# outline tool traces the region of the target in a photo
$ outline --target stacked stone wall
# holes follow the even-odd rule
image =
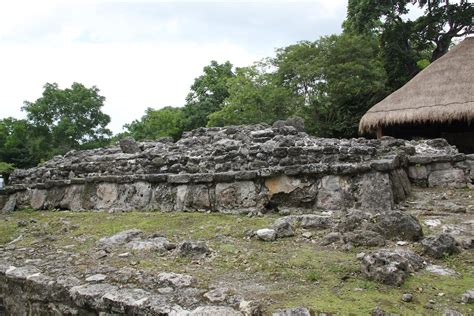
[[[11,176],[11,180],[0,198],[0,207],[7,211],[21,208],[87,210],[106,210],[215,211],[233,213],[277,209],[314,211],[347,208],[363,208],[368,210],[389,209],[409,195],[411,184],[426,186],[466,186],[472,173],[473,158],[459,153],[443,139],[411,142],[386,137],[379,140],[359,139],[327,139],[311,137],[291,126],[272,127],[263,125],[237,127],[198,129],[184,135],[180,141],[174,143],[168,139],[152,142],[137,143],[131,139],[122,140],[120,146],[84,151],[72,151],[63,156],[58,156],[36,168],[15,171]]]

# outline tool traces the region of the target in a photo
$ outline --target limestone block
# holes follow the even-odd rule
[[[354,202],[354,198],[352,194],[349,193],[350,187],[346,177],[343,177],[335,175],[330,175],[322,178],[319,185],[317,198],[316,205],[319,208],[332,210],[341,209],[352,206]]]
[[[177,189],[175,186],[171,186],[165,183],[159,184],[154,187],[152,191],[152,196],[149,205],[144,209],[152,210],[156,210],[163,211],[167,212],[175,210],[176,199],[177,195]]]
[[[211,210],[214,203],[214,201],[211,201],[211,196],[213,195],[207,185],[181,185],[177,187],[176,200],[176,210]]]
[[[120,185],[113,183],[99,183],[97,186],[96,195],[96,199],[97,197],[95,208],[98,209],[110,209],[116,202],[118,198],[118,186]]]
[[[388,173],[370,172],[358,177],[358,180],[356,185],[359,189],[358,199],[362,209],[371,210],[391,210],[394,202],[391,182]]]
[[[425,165],[410,165],[408,169],[408,175],[410,179],[417,180],[423,180],[427,179],[428,175],[428,171]]]
[[[257,206],[257,194],[256,187],[254,183],[250,181],[239,181],[241,182],[225,183],[218,183],[215,188],[216,200],[216,205],[217,209],[222,211],[229,210],[239,210],[251,208]]]
[[[270,194],[283,193],[289,193],[295,190],[295,189],[304,187],[301,180],[293,177],[289,177],[285,175],[269,178],[265,180],[265,185],[269,191]]]
[[[434,171],[430,173],[428,179],[428,183],[429,187],[451,187],[462,188],[467,186],[467,178],[464,173],[463,170],[451,168],[451,169],[440,170]]]
[[[46,190],[42,189],[34,189],[32,193],[30,201],[30,205],[33,209],[37,210],[42,209],[46,200],[47,192]]]

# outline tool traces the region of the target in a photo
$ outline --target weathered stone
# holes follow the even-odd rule
[[[38,275],[42,272],[39,269],[33,266],[29,266],[19,267],[10,266],[5,272],[5,276],[8,278],[13,279],[26,280],[32,277],[33,276]]]
[[[82,201],[82,197],[84,190],[84,186],[80,185],[71,185],[66,188],[62,201],[60,202],[60,206],[62,209],[77,210],[83,210]],[[39,209],[44,207],[44,201],[40,196],[35,209]],[[32,204],[33,202],[33,196],[32,198]]]
[[[293,192],[295,189],[303,187],[301,180],[283,175],[266,179],[265,180],[265,185],[269,191],[270,194],[285,193],[287,194]]]
[[[102,297],[107,294],[114,293],[118,288],[109,284],[91,284],[89,285],[85,285],[75,286],[70,289],[69,292],[72,299],[75,304],[80,307],[87,307],[94,308],[100,310],[103,306],[103,302]]]
[[[180,288],[185,287],[189,287],[195,283],[196,282],[195,278],[189,275],[173,273],[163,273],[165,272],[158,274],[158,279],[160,283],[166,286],[170,286]]]
[[[402,295],[402,301],[407,302],[412,302],[413,300],[413,295],[409,293],[406,293]]]
[[[441,147],[428,141],[409,141],[385,138],[381,140],[314,138],[302,132],[303,127],[300,119],[276,123],[274,128],[264,124],[247,126],[216,128],[201,128],[183,134],[183,138],[175,143],[165,140],[138,143],[131,139],[124,138],[119,146],[72,152],[62,156],[57,156],[37,167],[26,170],[16,169],[10,176],[10,183],[2,192],[4,196],[8,196],[10,203],[3,197],[0,205],[13,210],[21,208],[86,210],[97,209],[120,211],[135,209],[173,211],[177,209],[229,212],[253,212],[271,204],[274,210],[292,210],[296,212],[319,209],[336,210],[351,208],[362,208],[369,211],[388,210],[396,203],[405,199],[410,191],[410,184],[403,169],[410,163],[409,170],[410,179],[417,184],[439,183],[443,185],[458,183],[463,173],[469,174],[469,165],[464,155],[460,155],[455,148],[448,146]],[[419,166],[423,167],[425,174],[416,174]],[[183,187],[202,184],[207,187]],[[13,201],[12,195],[16,197],[15,207]]]
[[[451,269],[442,267],[438,265],[428,265],[425,270],[433,274],[444,276],[455,276],[457,275],[456,271],[455,271]]]
[[[349,243],[355,246],[364,246],[369,247],[384,246],[385,242],[384,238],[379,234],[375,232],[368,230],[353,230],[355,231],[348,232],[343,235],[344,242]]]
[[[133,251],[146,251],[165,252],[173,249],[177,247],[166,239],[167,238],[159,237],[143,240],[133,240],[127,243],[126,247]]]
[[[43,189],[34,189],[31,196],[30,204],[33,209],[38,210],[43,208],[46,199],[47,193],[47,191]]]
[[[308,309],[304,307],[296,307],[298,308],[282,309],[272,312],[272,316],[311,316],[311,311]]]
[[[119,141],[120,147],[123,153],[132,154],[136,153],[141,152],[141,150],[138,143],[131,137],[126,137],[124,138],[123,138]]]
[[[281,221],[283,222],[279,222],[272,226],[275,231],[278,239],[279,238],[290,237],[295,235],[294,231],[290,223]]]
[[[371,172],[361,175],[358,182],[359,194],[360,208],[368,210],[391,210],[394,202],[391,182],[388,173]]]
[[[261,304],[257,301],[253,301],[241,300],[239,304],[239,309],[243,314],[245,316],[262,316],[262,309]]]
[[[322,209],[326,209],[333,210],[342,209],[353,205],[354,197],[349,192],[349,183],[345,177],[335,176],[329,175],[331,176],[326,176],[321,179],[320,186],[318,192],[316,206]]]
[[[286,120],[279,120],[273,123],[273,128],[276,128],[293,127],[299,132],[304,132],[305,130],[304,120],[300,117],[291,117],[293,118],[289,118]]]
[[[369,228],[368,228],[378,233],[387,239],[396,240],[418,241],[423,235],[422,228],[417,218],[410,214],[399,211],[389,211],[378,214],[371,218]]]
[[[6,213],[14,211],[16,206],[17,201],[16,196],[17,195],[10,195],[8,199],[4,205],[2,209],[2,212]]]
[[[409,273],[419,270],[423,265],[423,259],[414,253],[407,250],[399,250],[395,251],[385,250],[382,249],[365,255],[361,263],[362,271],[365,276],[372,280],[386,284],[399,286],[404,283],[405,280]]]
[[[214,195],[214,191],[206,185],[181,185],[177,187],[176,204],[175,210],[212,210],[214,203],[213,199]]]
[[[471,289],[467,291],[462,295],[462,301],[466,304],[473,304],[474,302],[474,289]]]
[[[445,233],[435,236],[431,236],[427,237],[420,242],[423,246],[425,254],[426,254],[434,258],[443,258],[443,256],[456,254],[460,252],[459,246],[457,242],[451,235]]]
[[[321,243],[321,245],[325,246],[342,241],[342,234],[338,232],[332,232],[323,237],[323,238],[320,243]]]
[[[258,238],[264,241],[272,241],[276,240],[277,236],[277,234],[275,230],[273,229],[263,228],[265,229],[260,229],[256,231],[256,234]]]
[[[331,217],[327,216],[311,214],[307,214],[303,215],[293,215],[287,216],[280,218],[275,221],[274,225],[277,226],[285,222],[290,224],[291,226],[296,227],[316,229],[325,229],[329,228],[332,222]]]
[[[228,298],[229,294],[229,289],[227,288],[219,288],[212,290],[204,294],[204,297],[212,303],[223,303]]]
[[[216,205],[217,209],[222,211],[235,210],[242,210],[248,209],[257,205],[257,195],[256,188],[254,183],[250,181],[239,181],[241,182],[229,183],[218,183],[215,189],[216,201]]]
[[[359,210],[351,210],[350,212],[340,218],[335,227],[339,232],[345,232],[352,231],[356,229],[363,229],[367,227],[370,219],[371,218],[370,214]]]
[[[461,188],[466,187],[468,181],[464,173],[461,169],[447,169],[445,170],[440,170],[434,171],[430,173],[428,179],[428,183],[429,187],[452,187]]]
[[[136,239],[142,235],[142,231],[137,229],[133,229],[129,230],[123,231],[109,237],[104,237],[100,239],[99,238],[98,245],[106,247],[111,247],[119,245],[122,245],[131,241],[134,239]]]
[[[393,197],[395,204],[405,200],[409,196],[411,192],[411,184],[409,179],[404,169],[395,169],[390,174],[390,178]]]
[[[103,274],[94,274],[96,275],[92,275],[86,278],[85,281],[88,282],[98,283],[103,281],[107,279],[107,276]]]
[[[118,289],[117,291],[113,291],[105,294],[102,299],[106,308],[116,313],[125,313],[142,308],[144,310],[149,301],[151,297],[151,294],[143,290],[139,289]]]
[[[202,306],[197,308],[188,314],[186,315],[195,316],[209,316],[214,315],[233,316],[241,316],[242,314],[241,312],[237,311],[230,307],[218,306]]]
[[[211,252],[205,242],[199,241],[184,241],[177,247],[178,253],[178,255],[183,256],[189,256],[193,257],[198,256],[198,257],[207,255]]]

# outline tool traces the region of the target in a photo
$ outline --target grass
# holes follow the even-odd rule
[[[44,236],[53,236],[50,246],[54,249],[74,244],[75,251],[87,254],[92,251],[98,239],[127,229],[138,228],[149,234],[158,233],[177,243],[184,240],[205,240],[214,252],[212,257],[201,262],[186,258],[178,258],[172,255],[154,254],[143,255],[133,254],[128,258],[111,257],[107,264],[118,267],[129,265],[131,261],[136,261],[136,267],[150,271],[171,271],[191,274],[197,278],[201,287],[226,282],[247,297],[267,301],[267,311],[287,307],[306,306],[316,311],[343,314],[369,314],[377,305],[389,312],[406,315],[415,314],[440,314],[443,310],[428,310],[423,307],[431,299],[436,300],[438,306],[452,308],[466,314],[473,313],[473,306],[459,304],[460,296],[468,289],[474,288],[474,273],[472,253],[466,251],[459,255],[440,260],[435,263],[455,269],[461,274],[456,277],[443,277],[421,272],[411,276],[403,286],[398,288],[367,281],[360,273],[359,263],[355,257],[355,253],[364,250],[344,251],[322,248],[310,242],[295,237],[266,242],[245,238],[245,231],[271,226],[276,217],[253,218],[215,213],[170,213],[148,212],[112,213],[98,212],[38,212],[23,211],[0,216],[0,244],[5,244],[21,235],[22,239],[16,243],[17,247],[34,247]],[[403,293],[413,293],[415,302],[405,303],[400,300]],[[18,227],[18,221],[28,221],[28,227]]]

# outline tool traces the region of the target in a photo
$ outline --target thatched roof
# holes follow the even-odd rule
[[[474,36],[466,39],[430,65],[418,74],[402,87],[371,108],[362,118],[359,125],[359,132],[374,132],[377,128],[389,125],[409,123],[446,123],[455,120],[465,120],[470,121],[474,119]]]

